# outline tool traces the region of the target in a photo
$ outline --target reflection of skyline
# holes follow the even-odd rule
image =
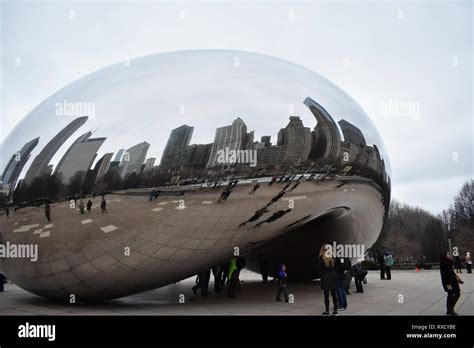
[[[384,163],[376,146],[366,146],[366,141],[362,132],[358,127],[343,119],[336,123],[332,117],[320,104],[308,97],[304,102],[316,119],[317,123],[313,131],[304,125],[299,116],[290,116],[288,125],[278,132],[276,145],[272,145],[270,135],[261,136],[261,141],[254,141],[254,131],[247,132],[247,126],[242,118],[236,118],[231,125],[220,127],[215,130],[215,137],[212,143],[190,145],[194,127],[183,125],[172,130],[167,142],[159,165],[154,165],[155,159],[146,157],[150,144],[145,141],[131,147],[126,150],[120,149],[112,162],[113,153],[107,153],[98,160],[93,169],[91,168],[99,148],[106,141],[106,137],[90,138],[92,133],[88,132],[79,137],[63,155],[54,172],[61,175],[62,182],[66,185],[81,172],[82,184],[87,175],[93,175],[95,184],[108,173],[117,172],[123,180],[133,173],[138,175],[154,171],[166,172],[181,176],[194,175],[204,176],[229,171],[234,175],[241,173],[249,174],[250,170],[245,164],[217,164],[217,153],[227,148],[233,150],[255,150],[257,154],[257,169],[264,172],[284,169],[288,170],[294,166],[327,172],[342,170],[345,175],[358,173],[369,168],[387,180]],[[35,158],[25,177],[24,183],[30,185],[35,178],[50,175],[52,166],[49,162],[67,139],[82,125],[86,122],[87,117],[79,117],[71,122],[56,135]],[[28,158],[25,158],[20,166],[16,166],[15,183]],[[13,165],[10,161],[3,173],[12,171]],[[4,173],[3,180],[9,179]]]

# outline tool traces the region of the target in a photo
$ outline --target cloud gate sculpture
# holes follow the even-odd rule
[[[247,267],[258,272],[257,254],[263,247],[270,264],[270,275],[281,261],[287,264],[290,279],[312,279],[318,277],[317,255],[322,243],[329,242],[372,245],[380,233],[390,201],[390,169],[383,142],[368,116],[346,93],[319,75],[300,66],[264,55],[228,50],[196,50],[146,56],[110,66],[77,80],[48,98],[27,115],[6,138],[1,147],[0,168],[2,175],[0,230],[1,243],[10,254],[0,258],[0,271],[16,284],[29,292],[48,298],[69,300],[72,293],[79,301],[92,301],[116,298],[164,286],[231,259],[238,253],[247,258]],[[36,260],[20,255],[26,246],[38,246]]]

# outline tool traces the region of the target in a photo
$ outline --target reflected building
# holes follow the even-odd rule
[[[98,160],[94,168],[95,175],[95,179],[94,182],[96,183],[102,179],[109,169],[109,168],[113,154],[114,153],[106,153]]]
[[[35,178],[45,175],[50,175],[52,166],[48,166],[51,160],[56,153],[59,149],[69,137],[87,121],[88,117],[85,116],[77,118],[70,123],[64,128],[55,136],[50,140],[40,153],[36,156],[27,172],[25,176],[24,181],[28,185],[32,183]]]
[[[243,120],[239,117],[233,121],[232,125],[221,127],[216,129],[214,141],[211,150],[210,156],[207,167],[212,168],[223,164],[218,163],[218,155],[220,151],[226,151],[226,149],[233,150],[243,150],[253,148],[253,132],[247,134],[247,127]]]
[[[3,189],[11,189],[13,190],[24,166],[28,160],[30,156],[31,152],[37,145],[39,141],[39,137],[38,137],[26,143],[18,152],[14,153],[6,166],[2,175],[2,183]]]
[[[144,171],[148,171],[152,169],[153,168],[155,164],[156,158],[148,158],[147,160],[146,158],[145,164]]]
[[[119,168],[120,175],[123,179],[128,175],[134,172],[139,175],[142,169],[142,164],[144,163],[148,149],[149,149],[150,144],[146,142],[142,142],[126,150],[122,157]]]
[[[340,127],[344,137],[344,142],[362,146],[366,146],[366,142],[364,136],[359,128],[347,121],[343,119],[341,119],[338,123]]]
[[[179,163],[185,161],[182,156],[186,156],[186,150],[190,143],[192,136],[194,128],[186,125],[181,126],[172,130],[170,136],[164,149],[160,164],[160,167],[165,170],[177,167],[179,166]]]
[[[307,159],[311,149],[311,133],[310,128],[304,126],[302,120],[297,116],[290,116],[290,121],[287,126],[279,131],[278,136],[278,141],[277,146],[285,147],[285,154],[283,161],[288,164],[297,165],[304,163]]]
[[[85,175],[89,170],[94,160],[97,155],[97,151],[106,139],[105,137],[97,138],[90,138],[93,132],[89,131],[81,136],[71,145],[58,164],[54,173],[60,174],[62,182],[67,185],[74,176],[78,173],[82,173]]]
[[[126,149],[120,149],[117,153],[113,161],[116,162],[120,163],[122,157],[125,150]]]
[[[318,103],[309,97],[304,100],[304,103],[310,110],[316,118],[317,122],[312,139],[313,143],[311,147],[311,159],[326,162],[337,162],[339,158],[341,150],[341,137],[335,121],[327,111]]]

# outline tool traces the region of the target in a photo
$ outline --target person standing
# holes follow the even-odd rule
[[[10,210],[9,212],[9,207],[6,207],[5,210],[5,214],[7,218],[9,218],[9,214]]]
[[[453,257],[447,252],[441,253],[440,262],[440,273],[441,277],[442,285],[447,294],[446,306],[447,308],[447,315],[457,315],[454,309],[457,302],[460,296],[460,289],[459,284],[463,284],[463,282],[457,275],[454,271],[453,266]]]
[[[385,274],[385,263],[384,256],[382,252],[379,252],[378,259],[378,261],[380,269],[380,278],[381,280],[385,280],[386,279]]]
[[[338,302],[336,293],[337,285],[337,277],[334,265],[334,260],[332,256],[332,247],[328,244],[324,244],[320,250],[319,259],[319,265],[321,277],[321,288],[324,292],[324,296],[325,312],[321,313],[324,315],[329,315],[329,293],[331,293],[334,308],[333,315],[337,315]]]
[[[261,250],[258,256],[260,272],[262,276],[262,279],[263,283],[267,283],[268,279],[268,261],[266,257],[264,249],[261,249]]]
[[[363,281],[367,273],[368,272],[364,270],[363,271],[360,263],[356,263],[352,268],[352,272],[354,277],[356,289],[356,293],[363,293]]]
[[[5,275],[4,274],[0,272],[0,292],[3,292],[4,290],[4,284],[8,283],[7,282],[7,279]]]
[[[89,199],[87,203],[87,206],[86,206],[88,213],[91,213],[92,203],[93,202]]]
[[[215,294],[219,294],[222,290],[221,279],[221,266],[222,265],[218,264],[212,268],[212,273],[214,277],[214,292]]]
[[[280,297],[282,292],[283,293],[285,300],[286,303],[289,303],[289,299],[287,287],[287,280],[286,265],[282,264],[281,266],[280,264],[279,270],[277,274],[278,288],[277,296],[276,297],[276,301],[282,301]]]
[[[101,207],[102,213],[106,213],[107,211],[106,207],[107,203],[107,201],[106,201],[104,196],[102,196]]]
[[[51,208],[48,202],[47,204],[46,202],[44,210],[46,218],[47,218],[48,222],[51,222]]]
[[[457,256],[454,256],[454,264],[457,273],[462,273],[462,261],[459,255],[455,255]]]
[[[229,265],[227,278],[229,279],[228,289],[227,296],[229,298],[236,298],[235,294],[237,290],[237,284],[238,280],[237,269],[236,260],[235,258],[231,260]]]
[[[84,214],[85,212],[85,205],[82,199],[80,199],[79,207],[80,213],[80,214]]]
[[[384,258],[385,270],[386,278],[387,280],[391,280],[391,267],[393,266],[394,262],[392,254],[388,251],[387,250],[384,254]]]
[[[351,295],[350,286],[351,288],[352,275],[351,270],[352,266],[351,262],[349,258],[345,258],[344,260],[345,270],[346,270],[344,280],[344,289],[346,293],[346,295]]]
[[[471,254],[468,250],[468,252],[466,252],[465,262],[466,260],[467,273],[472,273],[472,259]]]
[[[339,305],[338,309],[345,310],[347,309],[347,301],[346,294],[344,286],[345,272],[345,263],[344,258],[335,258],[335,269],[337,277],[337,287],[336,289],[338,301],[338,305]]]
[[[254,185],[253,189],[249,192],[249,195],[253,195],[259,188],[260,186],[258,182]]]
[[[192,290],[195,295],[197,295],[197,289],[200,289],[201,296],[203,297],[207,297],[208,295],[208,287],[210,272],[209,270],[207,271],[203,271],[198,273],[196,278],[196,282],[195,286],[192,287]]]

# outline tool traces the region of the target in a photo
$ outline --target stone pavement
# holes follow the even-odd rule
[[[294,295],[294,303],[275,302],[275,297],[277,289],[274,283],[262,284],[260,276],[252,272],[245,270],[241,273],[242,289],[237,299],[227,299],[224,294],[215,295],[211,294],[205,298],[200,297],[194,298],[191,288],[194,284],[194,277],[159,289],[119,299],[97,304],[67,304],[50,301],[29,293],[12,284],[7,284],[4,293],[0,293],[0,315],[320,315],[323,310],[323,297],[318,281],[301,283],[290,283],[288,287],[290,293]],[[392,271],[392,280],[380,280],[377,271],[370,271],[367,277],[369,283],[364,286],[364,294],[354,293],[348,296],[349,310],[340,312],[340,315],[445,315],[445,294],[440,284],[439,270],[417,272],[413,271]],[[466,282],[461,286],[462,294],[456,309],[460,315],[474,315],[474,274],[464,273],[460,277]],[[184,303],[179,303],[180,294],[184,294]],[[403,303],[398,303],[400,295],[403,295]],[[211,275],[210,289],[212,292],[213,284]],[[352,282],[351,290],[355,290]]]

